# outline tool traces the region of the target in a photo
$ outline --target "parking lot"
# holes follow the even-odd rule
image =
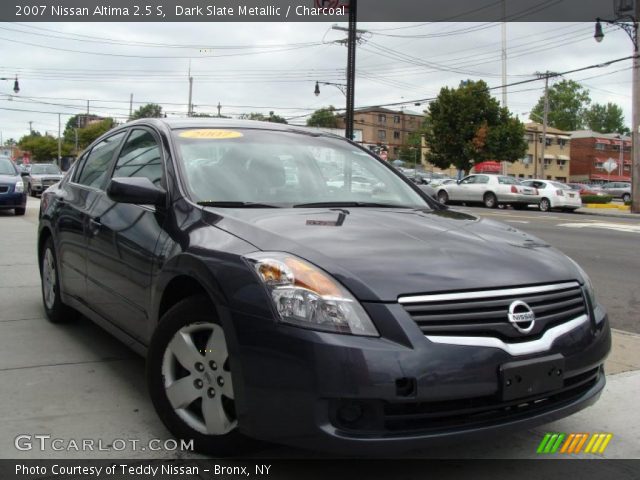
[[[87,320],[67,325],[52,325],[46,321],[41,305],[40,287],[35,248],[39,200],[29,198],[26,216],[18,218],[7,212],[0,212],[0,379],[3,386],[0,390],[0,458],[78,458],[77,451],[17,450],[14,444],[16,436],[44,434],[63,439],[100,439],[105,447],[114,447],[115,439],[137,439],[139,448],[134,450],[129,443],[123,452],[111,448],[82,455],[92,458],[168,458],[198,456],[168,448],[149,450],[148,440],[170,438],[154,411],[148,398],[144,378],[144,360]],[[609,309],[614,330],[614,349],[607,363],[608,384],[600,401],[594,406],[562,421],[477,444],[468,444],[410,452],[408,456],[436,458],[535,458],[537,447],[545,432],[611,432],[614,437],[602,458],[640,458],[640,416],[628,414],[634,399],[640,397],[639,279],[640,257],[637,248],[640,232],[640,221],[609,217],[463,208],[507,223],[540,236],[581,263],[592,277],[601,302]],[[314,457],[320,454],[271,445],[255,455],[262,457]]]

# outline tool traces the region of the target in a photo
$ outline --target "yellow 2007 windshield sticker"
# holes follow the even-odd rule
[[[188,130],[180,132],[179,136],[183,138],[200,139],[227,139],[238,138],[243,136],[243,134],[237,131],[218,129],[199,129],[195,130]]]

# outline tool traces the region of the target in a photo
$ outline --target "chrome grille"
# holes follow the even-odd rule
[[[478,291],[400,297],[399,302],[410,315],[425,335],[462,336],[485,336],[496,337],[511,342],[523,341],[538,338],[549,329],[588,313],[581,287],[576,281],[557,284]],[[517,300],[525,302],[535,314],[535,326],[529,333],[521,333],[508,321],[509,304]]]

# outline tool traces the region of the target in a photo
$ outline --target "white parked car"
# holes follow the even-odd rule
[[[481,203],[488,208],[496,208],[500,205],[508,204],[517,209],[524,209],[530,204],[537,204],[540,198],[536,189],[532,187],[522,185],[517,179],[509,176],[484,174],[473,174],[464,178],[459,182],[437,186],[437,199],[444,204],[457,202],[470,203]]]
[[[582,206],[582,202],[579,191],[574,190],[570,186],[560,182],[547,180],[530,179],[532,180],[525,180],[520,183],[537,189],[540,195],[539,208],[542,211],[548,211],[552,209],[560,209],[568,211],[574,211]]]

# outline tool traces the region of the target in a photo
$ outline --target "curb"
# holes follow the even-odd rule
[[[583,208],[606,209],[615,209],[626,212],[630,212],[630,206],[611,204],[586,204],[582,206],[584,207]]]

